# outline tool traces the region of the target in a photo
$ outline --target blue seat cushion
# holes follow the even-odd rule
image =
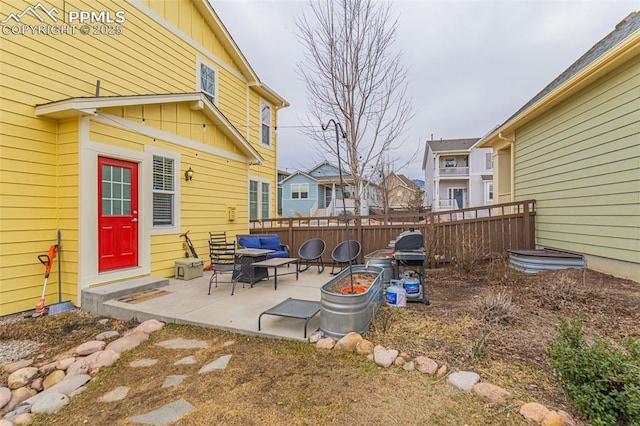
[[[260,244],[262,249],[274,250],[278,251],[282,249],[279,236],[270,236],[266,237],[260,237]]]
[[[289,257],[289,252],[285,250],[281,250],[273,252],[267,254],[266,257],[267,259],[274,258],[285,258]]]
[[[262,248],[260,238],[251,236],[243,236],[238,238],[238,245],[245,248],[259,249]]]

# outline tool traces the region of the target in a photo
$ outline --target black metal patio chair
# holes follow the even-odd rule
[[[228,242],[226,236],[226,232],[216,233],[210,233],[209,244],[209,250],[211,265],[212,269],[217,269],[219,272],[225,270],[231,270],[235,260],[235,242]]]
[[[333,250],[331,255],[333,260],[332,270],[331,274],[334,275],[338,274],[333,272],[336,265],[340,265],[345,264],[345,266],[341,266],[340,272],[347,266],[353,264],[354,260],[360,255],[361,249],[361,245],[358,241],[354,240],[345,240],[337,245]]]
[[[234,259],[233,267],[230,269],[225,268],[224,270],[213,268],[212,269],[213,272],[210,278],[208,294],[209,296],[211,293],[211,286],[215,280],[215,287],[218,288],[218,276],[222,273],[231,273],[232,292],[231,293],[232,297],[234,294],[236,285],[239,281],[243,280],[243,289],[244,287],[244,282],[245,272],[242,264],[242,260],[243,256],[240,254],[235,254]]]
[[[298,272],[303,272],[310,268],[311,262],[316,261],[318,268],[317,274],[323,273],[325,266],[322,257],[326,249],[326,245],[325,241],[319,238],[314,238],[306,241],[301,245],[298,251],[298,257],[302,260],[298,264]],[[304,269],[300,267],[304,265]]]

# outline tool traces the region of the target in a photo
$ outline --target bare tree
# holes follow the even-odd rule
[[[298,37],[306,52],[305,58],[299,66],[298,71],[306,83],[309,109],[305,134],[318,142],[318,148],[336,157],[338,148],[332,132],[322,133],[319,125],[333,118],[342,123],[346,137],[339,139],[340,153],[354,186],[355,212],[359,214],[361,198],[363,194],[367,177],[379,173],[383,164],[383,155],[387,158],[400,148],[406,124],[412,117],[412,107],[407,95],[407,69],[402,65],[400,53],[393,50],[399,20],[391,14],[390,3],[370,0],[311,0],[309,17],[304,13],[297,22]]]

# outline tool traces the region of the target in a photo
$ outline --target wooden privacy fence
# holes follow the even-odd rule
[[[446,262],[457,256],[468,255],[487,257],[506,254],[508,249],[533,249],[535,244],[535,200],[522,201],[442,212],[414,213],[398,213],[386,215],[351,217],[348,222],[340,217],[304,217],[255,220],[250,222],[250,234],[278,234],[282,242],[290,246],[292,257],[297,257],[299,247],[307,240],[313,238],[322,238],[326,243],[327,248],[323,256],[325,262],[331,262],[331,252],[336,245],[348,238],[359,241],[363,248],[357,262],[363,263],[365,255],[378,250],[388,248],[390,243],[402,232],[414,229],[421,232],[424,236],[427,260],[432,266],[437,262]]]

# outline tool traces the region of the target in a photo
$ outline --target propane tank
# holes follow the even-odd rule
[[[387,287],[385,295],[386,304],[389,306],[402,307],[406,306],[407,296],[405,289],[402,286],[402,280],[398,280],[390,279],[390,285]]]
[[[422,295],[422,289],[420,283],[420,279],[417,273],[413,271],[409,270],[404,272],[402,283],[402,286],[406,292],[407,299],[421,299]]]

